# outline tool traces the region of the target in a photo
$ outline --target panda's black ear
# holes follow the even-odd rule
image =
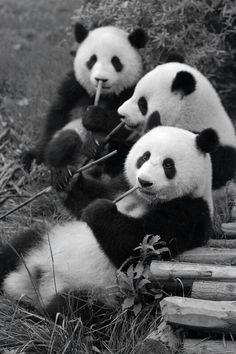
[[[179,91],[184,96],[190,94],[195,91],[196,85],[196,81],[194,77],[190,72],[186,71],[178,71],[172,83],[171,90],[172,92]]]
[[[166,63],[171,62],[175,62],[184,63],[185,59],[183,55],[176,51],[173,51],[169,52],[166,59]]]
[[[128,39],[132,46],[138,49],[140,48],[144,48],[146,44],[148,38],[146,33],[145,32],[142,28],[138,28],[133,31],[133,32],[129,34]]]
[[[197,135],[196,140],[196,144],[198,149],[204,153],[210,153],[214,152],[218,149],[219,145],[219,138],[217,133],[214,129],[210,128],[206,128],[208,129],[204,129],[201,133]]]
[[[154,111],[148,118],[145,126],[145,133],[158,126],[163,125],[161,124],[160,113],[158,111]]]
[[[83,40],[87,37],[88,33],[88,30],[80,23],[76,23],[74,26],[74,35],[77,42],[79,43],[83,42]]]

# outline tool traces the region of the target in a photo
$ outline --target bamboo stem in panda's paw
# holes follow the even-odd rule
[[[134,187],[133,187],[129,190],[118,197],[112,202],[116,203],[118,202],[128,195],[132,193],[140,187],[136,186]]]
[[[94,103],[95,106],[99,105],[98,104],[101,93],[102,85],[103,81],[101,80],[99,80],[98,83],[98,85],[96,89],[96,93]]]
[[[18,210],[31,202],[42,195],[48,193],[52,191],[52,186],[49,186],[31,197],[21,204],[2,215],[0,215],[0,220],[4,219],[4,218]],[[75,170],[75,174],[76,174],[80,173],[101,162],[109,158],[117,153],[117,150],[115,150],[102,157],[83,166],[76,171]]]

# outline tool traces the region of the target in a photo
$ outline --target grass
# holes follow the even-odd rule
[[[208,76],[218,91],[228,112],[235,123],[236,111],[236,102],[235,97],[236,85],[235,9],[231,0],[219,1],[181,0],[177,2],[172,0],[161,1],[147,0],[144,7],[143,0],[92,0],[84,2],[76,0],[2,0],[0,6],[0,45],[1,49],[0,65],[0,213],[6,212],[50,184],[50,175],[44,166],[34,166],[32,173],[28,175],[23,171],[19,158],[22,149],[33,144],[39,136],[42,124],[58,83],[70,67],[72,62],[69,51],[73,43],[71,32],[71,16],[74,11],[74,20],[79,20],[90,26],[92,22],[100,25],[112,23],[128,30],[141,25],[148,33],[150,39],[147,48],[142,50],[146,71],[165,61],[169,53],[174,50],[184,53],[186,62],[195,66]],[[110,323],[106,328],[87,328],[78,320],[65,319],[63,326],[57,326],[50,320],[37,314],[38,321],[33,323],[30,317],[31,311],[18,304],[14,304],[8,297],[1,297],[0,314],[0,351],[8,349],[12,353],[86,353],[99,352],[101,340],[107,353],[142,353],[142,340],[153,330],[159,320],[158,313],[147,307],[136,317],[121,310],[111,314]],[[70,217],[59,201],[55,193],[50,193],[33,202],[0,222],[1,240],[3,242],[18,233],[20,229],[32,226],[35,222],[43,228],[47,227],[47,223],[58,223]],[[236,195],[230,184],[222,194],[218,204],[215,219],[216,236],[221,237],[220,226],[222,221],[228,221],[230,216],[231,197]],[[100,331],[107,334],[102,341]]]

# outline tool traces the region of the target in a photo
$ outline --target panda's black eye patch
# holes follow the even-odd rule
[[[97,57],[94,53],[86,63],[86,65],[89,70],[91,70],[94,65],[95,64],[97,60]]]
[[[162,165],[165,173],[165,174],[168,179],[173,179],[176,173],[176,170],[174,160],[170,158],[166,158],[166,160],[165,158]]]
[[[146,115],[148,108],[148,106],[146,98],[142,96],[142,97],[139,98],[138,102],[138,106],[140,110],[143,115]]]
[[[152,154],[148,151],[147,151],[140,157],[139,157],[136,163],[136,166],[138,169],[141,168],[142,165],[147,161],[148,161],[151,155]]]
[[[117,72],[121,72],[123,68],[123,66],[120,60],[117,56],[113,56],[111,60],[111,62]]]

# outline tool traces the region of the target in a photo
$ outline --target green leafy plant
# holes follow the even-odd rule
[[[150,271],[150,260],[154,259],[161,260],[164,254],[170,254],[168,249],[165,244],[158,235],[148,235],[144,237],[143,241],[134,251],[138,253],[138,256],[130,257],[121,267],[117,273],[117,280],[122,300],[122,310],[131,310],[135,316],[139,313],[146,304],[155,301],[160,301],[164,294],[161,284],[152,284],[149,279]]]

